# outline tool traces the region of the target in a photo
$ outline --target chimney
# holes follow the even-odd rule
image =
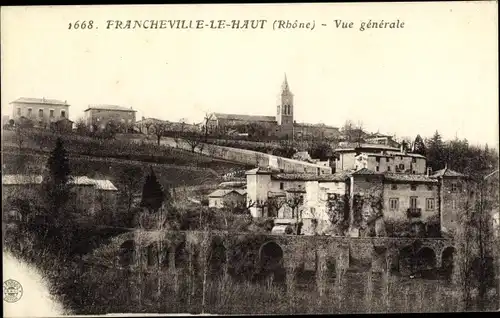
[[[404,151],[404,143],[401,143],[400,148],[400,152],[403,153]]]
[[[432,168],[431,167],[427,167],[427,177],[429,177],[432,173]]]

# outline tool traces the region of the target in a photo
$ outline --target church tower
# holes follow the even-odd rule
[[[280,135],[285,136],[293,137],[294,112],[294,108],[293,95],[288,84],[287,78],[285,73],[284,81],[282,85],[277,108],[276,119],[277,123],[280,128]]]

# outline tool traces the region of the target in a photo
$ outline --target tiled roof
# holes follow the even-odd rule
[[[118,190],[111,181],[107,180],[92,179],[85,176],[75,176],[70,179],[68,183],[71,184],[85,186],[83,185],[93,186],[99,190],[114,191]],[[35,184],[41,184],[43,180],[43,176],[39,175],[2,175],[2,185],[12,185]]]
[[[463,174],[447,168],[445,168],[435,172],[430,176],[435,178],[439,177],[463,177],[467,176]]]
[[[234,192],[239,194],[243,196],[247,194],[246,190],[238,189],[218,189],[208,195],[208,197],[223,197],[230,193]]]
[[[99,190],[112,191],[117,191],[118,189],[114,186],[112,182],[108,180],[96,179],[92,179],[85,176],[74,176],[70,182],[70,183],[78,185],[86,185],[93,186],[97,189]]]
[[[349,176],[349,173],[345,171],[341,171],[333,174],[323,174],[319,175],[315,174],[295,173],[281,173],[270,176],[275,180],[292,181],[308,181],[331,182],[341,182],[347,180]]]
[[[406,182],[418,182],[433,183],[437,183],[438,181],[434,178],[421,174],[409,174],[387,173],[387,172],[382,175],[384,175],[384,179],[389,181]]]
[[[362,154],[366,155],[370,157],[391,157],[400,156],[405,157],[403,156],[412,157],[423,158],[425,159],[426,157],[422,155],[413,153],[404,153],[397,151],[399,152],[392,152],[392,151],[385,154],[362,153]]]
[[[355,175],[378,175],[381,174],[374,171],[370,170],[366,168],[362,168],[352,173],[353,177]]]
[[[246,187],[246,181],[227,181],[219,184],[219,187],[222,188],[242,188]]]
[[[401,150],[399,148],[391,147],[386,145],[376,144],[362,143],[358,145],[358,143],[351,143],[351,144],[344,147],[335,149],[336,152],[353,152],[357,150],[364,149],[373,149],[388,150],[397,151]]]
[[[216,119],[236,120],[239,121],[254,121],[259,122],[257,121],[266,122],[276,122],[276,118],[273,116],[248,115],[235,114],[215,113]]]
[[[134,109],[116,105],[89,105],[89,107],[84,111],[87,111],[93,109],[103,110],[120,111],[133,112],[137,112]]]
[[[36,104],[59,105],[62,106],[69,106],[69,104],[67,104],[67,101],[63,101],[54,99],[38,98],[31,98],[21,97],[16,100],[10,103],[17,103]]]
[[[246,171],[245,175],[246,174],[260,174],[258,173],[270,174],[278,171],[277,169],[273,169],[269,167],[265,168],[263,167],[259,167]]]
[[[2,175],[2,185],[16,185],[37,184],[41,184],[43,180],[42,176],[38,175]]]

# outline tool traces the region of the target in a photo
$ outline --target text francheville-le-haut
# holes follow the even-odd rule
[[[264,19],[258,20],[167,20],[106,20],[106,29],[264,29],[269,21]],[[397,29],[404,28],[405,24],[404,21],[396,20],[389,21],[383,20],[374,21],[370,20],[360,22],[360,32],[369,29]],[[272,24],[273,29],[314,29],[316,25],[316,21],[282,20],[274,20]],[[332,26],[337,29],[355,29],[355,23],[351,21],[346,21],[337,19],[328,24],[325,23],[317,24],[323,27]]]

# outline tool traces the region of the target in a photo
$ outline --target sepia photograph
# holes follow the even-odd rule
[[[263,315],[500,312],[500,282],[498,1],[445,2],[242,4],[1,6],[1,115],[3,316],[15,317],[170,315]]]

